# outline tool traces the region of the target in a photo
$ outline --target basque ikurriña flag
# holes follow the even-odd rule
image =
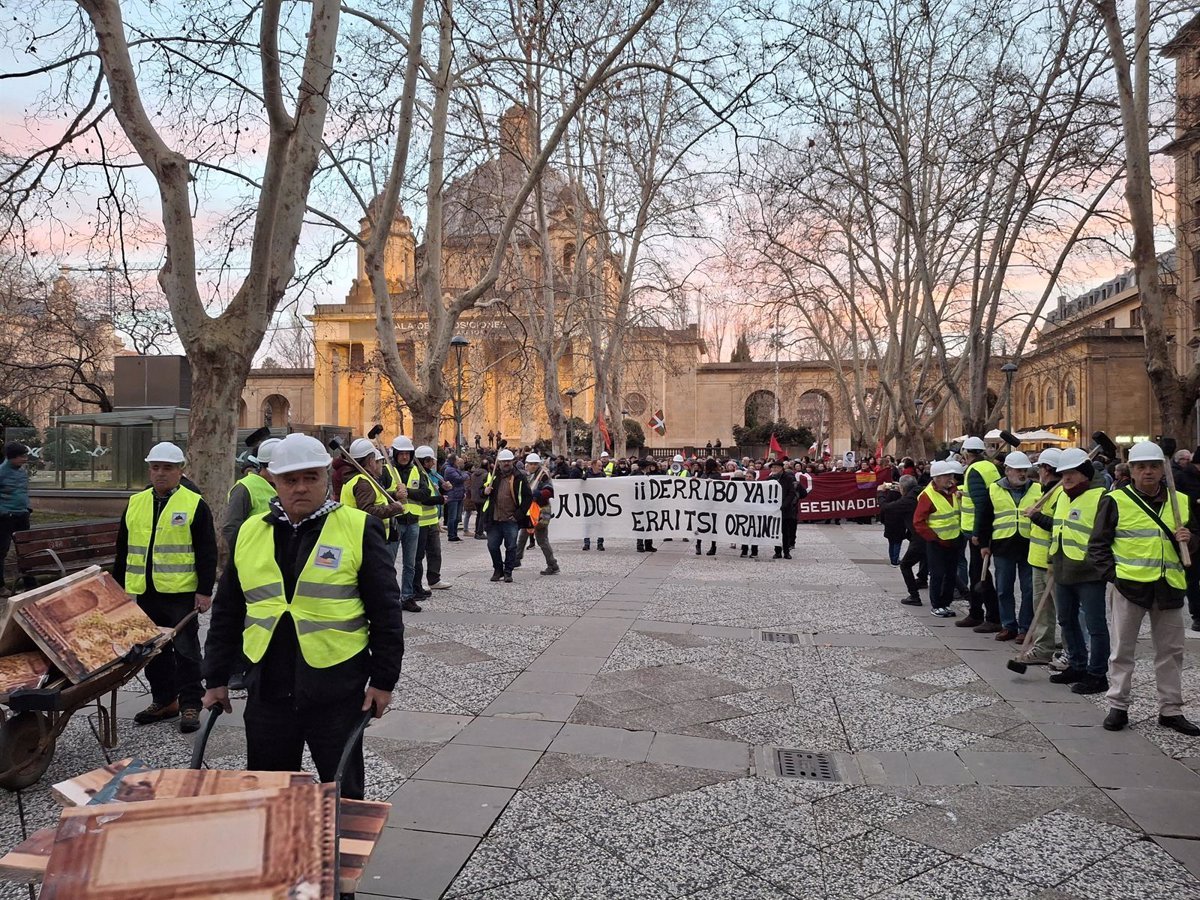
[[[663,409],[658,409],[653,415],[647,424],[656,432],[661,436],[665,436],[666,432],[666,427]]]

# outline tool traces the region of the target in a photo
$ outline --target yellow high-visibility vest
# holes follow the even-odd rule
[[[1027,483],[1019,502],[1014,500],[1011,492],[1002,487],[997,480],[989,486],[989,495],[993,509],[993,523],[992,540],[1001,540],[1013,537],[1019,533],[1022,537],[1030,538],[1032,521],[1020,514],[1020,510],[1038,501],[1042,492],[1040,483]]]
[[[969,536],[974,534],[976,521],[975,514],[975,506],[968,490],[971,473],[976,472],[983,478],[985,485],[989,487],[994,482],[999,480],[1001,476],[995,464],[987,460],[981,460],[973,463],[967,467],[962,485],[959,491],[961,498],[961,530]]]
[[[251,472],[236,482],[237,485],[242,485],[248,492],[251,504],[249,516],[258,516],[265,515],[269,509],[269,501],[278,495],[273,485],[259,474]],[[232,496],[232,487],[228,495]]]
[[[421,511],[419,515],[418,524],[422,527],[437,525],[439,521],[439,505],[420,505]],[[433,478],[428,470],[422,470],[421,475],[428,481],[430,492],[436,492],[438,488]]]
[[[1055,505],[1054,518],[1054,526],[1051,537],[1050,556],[1053,557],[1061,549],[1064,556],[1072,560],[1081,561],[1085,558],[1087,548],[1094,525],[1099,501],[1105,492],[1101,486],[1089,489],[1073,500],[1064,491],[1060,493]]]
[[[1180,590],[1186,589],[1186,577],[1175,541],[1170,539],[1134,498],[1126,492],[1134,490],[1128,486],[1109,493],[1118,508],[1118,521],[1112,548],[1115,561],[1117,578],[1137,582],[1153,582],[1165,577],[1170,586]],[[1166,502],[1158,516],[1173,533],[1178,527],[1171,504]],[[1183,526],[1189,523],[1190,513],[1188,503],[1184,502],[1179,506]]]
[[[135,595],[145,594],[148,589],[146,576],[147,560],[152,560],[152,579],[154,590],[163,593],[181,593],[194,592],[199,588],[191,529],[201,500],[199,494],[181,485],[171,495],[159,516],[156,528],[153,520],[154,490],[150,488],[131,497],[125,515],[128,538],[124,585],[126,592]]]
[[[406,488],[410,491],[415,488],[419,487],[421,479],[421,470],[419,465],[415,460],[411,465],[406,484]],[[404,505],[404,513],[415,517],[419,520],[422,515],[422,505],[414,500],[408,499]],[[397,483],[399,483],[400,475],[397,470]]]
[[[301,653],[306,663],[313,668],[328,668],[350,659],[368,647],[368,625],[358,583],[367,513],[341,505],[326,516],[315,546],[299,576],[290,604],[285,594],[283,575],[275,559],[274,526],[262,518],[249,519],[240,529],[234,555],[239,580],[247,605],[243,636],[243,653],[254,664],[263,658],[282,615],[288,612],[293,620]]]
[[[377,483],[361,473],[357,473],[343,484],[340,496],[340,502],[344,505],[353,508],[358,508],[356,499],[354,495],[354,487],[358,481],[366,480],[374,493],[374,501],[376,505],[387,505],[392,502],[390,497],[380,489]],[[385,536],[390,534],[390,519],[384,520]]]
[[[930,482],[921,493],[928,496],[934,508],[928,518],[930,528],[940,540],[952,541],[958,538],[962,532],[959,506],[957,493],[953,501],[948,499]]]
[[[1028,556],[1028,562],[1032,565],[1042,569],[1048,568],[1049,564],[1048,560],[1051,534],[1050,530],[1044,529],[1029,519],[1031,527],[1029,536],[1030,544]],[[1057,482],[1050,487],[1051,496],[1043,507],[1052,518],[1057,500],[1054,494],[1062,492],[1060,486]]]

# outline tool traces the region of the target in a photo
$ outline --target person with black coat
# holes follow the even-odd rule
[[[894,535],[902,528],[909,544],[898,564],[909,595],[901,602],[905,605],[923,605],[919,594],[920,582],[919,573],[914,575],[914,567],[920,567],[926,556],[926,543],[913,527],[913,519],[920,491],[917,479],[909,474],[899,479],[900,496],[884,505],[885,537],[891,528]]]
[[[783,461],[774,458],[769,464],[770,474],[767,480],[777,481],[781,487],[782,544],[775,548],[774,558],[792,559],[790,551],[794,548],[797,528],[797,482],[793,474],[784,471]]]
[[[332,463],[319,440],[296,432],[275,445],[270,469],[279,491],[266,516],[249,518],[240,529],[216,595],[205,648],[203,705],[232,711],[227,682],[245,657],[251,662],[245,678],[248,694],[244,716],[248,770],[301,771],[303,748],[308,745],[321,782],[333,782],[343,748],[367,710],[378,718],[387,710],[399,675],[404,648],[401,597],[381,520],[330,499],[328,466]],[[354,749],[340,787],[343,798],[363,799],[365,776],[361,739]]]

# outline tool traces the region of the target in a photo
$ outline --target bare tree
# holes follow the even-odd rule
[[[22,211],[39,196],[54,195],[68,174],[93,170],[100,185],[119,185],[130,168],[141,168],[153,181],[161,211],[161,234],[167,251],[158,278],[194,375],[188,454],[195,476],[218,514],[233,474],[230,460],[235,441],[238,401],[254,357],[272,317],[295,273],[295,257],[312,177],[317,166],[333,80],[341,10],[338,0],[314,0],[305,8],[288,8],[279,0],[266,0],[232,16],[227,4],[209,3],[145,10],[113,0],[78,0],[77,4],[42,5],[9,31],[9,42],[31,43],[53,58],[7,78],[50,79],[43,104],[67,115],[56,136],[24,157],[0,183],[22,224]],[[239,209],[217,212],[222,223],[207,234],[198,233],[198,205],[221,210],[213,176],[219,175],[247,191]],[[214,253],[225,260],[244,259],[246,266],[226,265],[214,285],[201,281],[202,257]],[[116,187],[109,191],[113,230],[121,233],[133,213]],[[236,285],[227,280],[232,271],[245,274]]]
[[[764,152],[744,211],[773,296],[793,310],[797,333],[817,344],[830,361],[856,418],[875,423],[870,438],[899,436],[912,444],[924,427],[915,407],[934,374],[972,434],[995,424],[1004,404],[990,390],[989,377],[1000,349],[1018,361],[1068,259],[1086,242],[1111,229],[1106,202],[1121,169],[1112,109],[1101,80],[1106,64],[1084,0],[1059,4],[1045,0],[965,6],[946,0],[914,6],[888,0],[814,1],[788,21],[796,29],[796,69],[806,75],[789,102],[794,125],[774,132],[780,149]],[[1018,278],[1039,286],[1013,290]]]
[[[269,342],[269,347],[273,355],[282,366],[294,368],[312,368],[314,359],[313,335],[311,326],[294,308],[281,317],[279,323],[274,329]]]

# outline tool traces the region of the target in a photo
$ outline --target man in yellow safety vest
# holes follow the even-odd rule
[[[1030,522],[1029,548],[1028,559],[1032,574],[1032,591],[1035,607],[1035,616],[1032,626],[1034,630],[1032,647],[1025,657],[1025,663],[1032,665],[1046,665],[1051,663],[1054,657],[1057,620],[1053,595],[1045,602],[1040,602],[1047,585],[1049,559],[1050,531]],[[1061,454],[1060,449],[1051,447],[1040,451],[1037,461],[1038,478],[1043,496],[1049,494],[1043,507],[1052,509],[1057,500],[1059,477],[1056,470]],[[1021,508],[1022,518],[1027,518],[1026,513],[1036,502]]]
[[[951,459],[933,462],[930,469],[931,480],[919,497],[913,519],[913,527],[926,543],[929,569],[929,596],[933,615],[943,618],[950,618],[956,615],[950,607],[957,581],[959,565],[962,559],[963,534],[961,524],[960,500],[956,476],[962,473],[962,467]]]
[[[254,515],[262,515],[267,512],[270,499],[277,495],[267,469],[273,446],[279,443],[279,438],[269,438],[262,441],[249,459],[251,469],[229,490],[225,516],[221,530],[226,548],[231,547],[238,529],[245,520]]]
[[[217,705],[231,711],[227,680],[243,655],[251,663],[246,676],[248,695],[244,714],[248,770],[301,771],[303,747],[307,744],[322,782],[333,781],[343,748],[365,711],[381,717],[388,707],[399,674],[404,647],[400,595],[381,520],[330,498],[330,457],[317,439],[295,432],[275,446],[270,468],[279,493],[266,515],[247,520],[237,534],[231,562],[222,575],[205,648],[205,709]],[[340,786],[343,797],[363,798],[364,764],[359,740]]]
[[[990,485],[1001,478],[999,468],[986,456],[986,445],[981,437],[968,437],[963,443],[961,448],[965,469],[961,491],[961,527],[968,545],[968,589],[972,588],[983,579],[984,561],[977,532],[976,507],[986,504]],[[958,627],[976,627],[987,624],[995,626],[987,630],[999,631],[999,608],[986,608],[972,589],[968,595],[970,605],[968,617],[956,623]]]
[[[982,556],[993,561],[1001,627],[998,631],[988,623],[976,627],[975,631],[996,632],[996,641],[1023,640],[1033,618],[1033,598],[1032,571],[1028,559],[1032,523],[1019,511],[1037,502],[1041,495],[1041,485],[1028,477],[1033,464],[1022,451],[1012,451],[1004,459],[1005,476],[989,484],[987,500],[976,508],[976,531]],[[1019,582],[1021,601],[1018,609],[1015,596],[1015,588]]]
[[[1182,673],[1185,652],[1184,599],[1187,585],[1178,545],[1187,545],[1194,554],[1200,547],[1197,518],[1189,496],[1177,493],[1178,520],[1164,480],[1165,456],[1160,446],[1149,441],[1136,443],[1128,453],[1133,483],[1113,490],[1101,499],[1088,549],[1110,583],[1108,610],[1112,649],[1109,665],[1108,713],[1102,726],[1109,731],[1122,730],[1129,722],[1128,712],[1138,636],[1143,619],[1149,615],[1159,710],[1158,724],[1187,736],[1200,736],[1200,728],[1183,716]]]
[[[175,628],[194,609],[205,613],[211,605],[218,555],[213,516],[200,494],[181,483],[186,457],[177,445],[166,442],[154,445],[147,456],[151,487],[131,497],[119,528],[113,574],[157,626]],[[153,702],[133,718],[137,724],[150,724],[180,717],[179,730],[185,734],[198,730],[202,694],[199,625],[195,618],[145,666]]]

